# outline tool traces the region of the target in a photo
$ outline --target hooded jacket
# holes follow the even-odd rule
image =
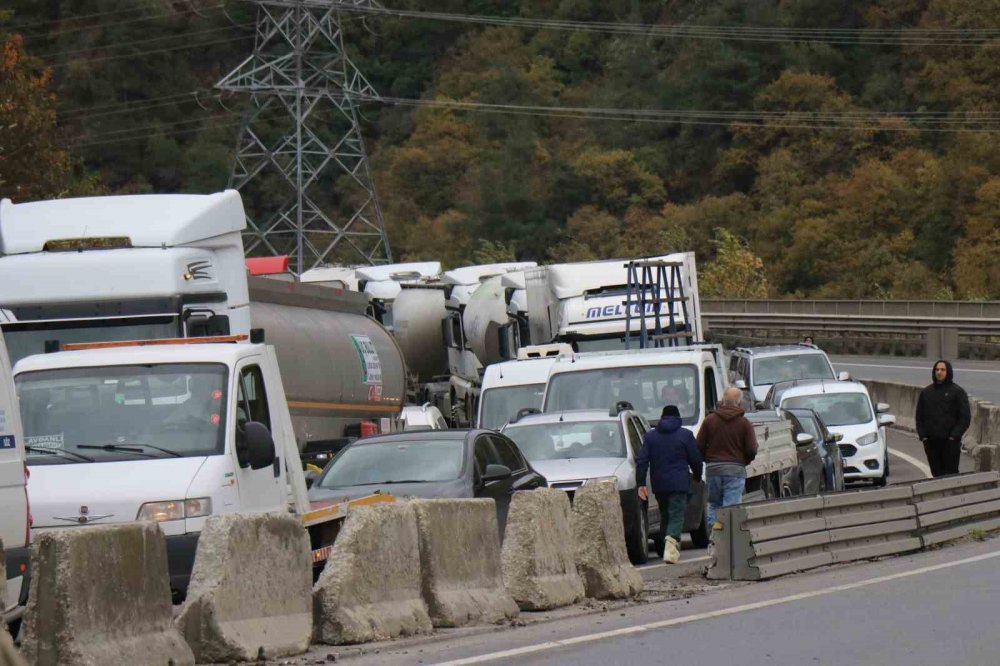
[[[915,423],[918,435],[921,440],[932,439],[960,441],[971,422],[971,413],[967,392],[953,381],[953,370],[949,361],[939,360],[932,367],[932,383],[923,389],[919,395],[916,408]],[[944,363],[947,369],[945,381],[939,382],[934,378],[933,368],[939,363]]]
[[[708,415],[702,424],[697,437],[697,446],[706,463],[736,463],[742,465],[749,465],[757,455],[757,442],[753,426],[744,416],[743,407],[725,405],[720,402],[715,412]]]
[[[681,426],[681,418],[673,416],[668,416],[660,419],[656,426],[644,435],[642,448],[637,459],[637,485],[646,485],[647,470],[651,468],[650,473],[652,492],[656,494],[690,492],[690,482],[692,474],[696,481],[701,479],[702,471],[702,458],[697,449],[696,441],[692,433]]]

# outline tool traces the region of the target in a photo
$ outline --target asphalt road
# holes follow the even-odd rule
[[[934,361],[924,359],[903,357],[839,356],[832,356],[831,359],[837,371],[849,371],[854,378],[879,380],[924,386],[931,383],[931,369]],[[964,388],[970,396],[1000,404],[1000,363],[981,361],[958,361],[953,364],[955,372],[955,381]]]
[[[382,644],[379,649],[348,657],[341,648],[339,661],[356,666],[394,666],[404,664],[436,664],[440,666],[471,666],[481,664],[507,664],[584,666],[614,664],[738,664],[742,666],[785,664],[847,665],[854,664],[995,664],[1000,653],[1000,633],[995,630],[996,600],[1000,591],[1000,539],[989,539],[901,557],[828,568],[751,584],[731,584],[686,598],[611,609],[509,629],[498,628],[438,636],[435,640],[400,645]]]

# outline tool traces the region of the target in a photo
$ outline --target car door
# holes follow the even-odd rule
[[[236,462],[234,466],[241,507],[244,511],[253,512],[271,511],[282,508],[285,503],[284,492],[278,467],[281,463],[280,458],[276,458],[275,465],[253,470],[250,466],[240,467],[235,448],[237,432],[247,421],[255,421],[261,423],[273,433],[265,385],[261,368],[255,361],[250,360],[238,365],[233,404],[234,413],[232,438],[234,445],[231,454]]]
[[[523,490],[531,490],[545,485],[544,478],[532,469],[525,458],[521,455],[515,444],[507,437],[498,433],[489,435],[498,456],[501,464],[511,469],[512,475],[508,481],[505,494],[497,500],[498,518],[502,535],[511,499],[515,492]]]
[[[630,416],[625,423],[628,448],[634,474],[636,461],[643,445],[643,437],[646,431],[643,423],[637,416]],[[646,479],[636,481],[646,485],[648,491],[647,514],[649,532],[654,533],[660,526],[658,503],[650,485],[650,472],[647,471]]]
[[[503,533],[509,500],[509,495],[512,478],[487,482],[482,479],[488,465],[494,464],[503,465],[490,437],[486,434],[479,434],[475,439],[473,446],[475,467],[474,474],[474,498],[489,498],[494,500],[496,506],[498,523],[501,536]]]

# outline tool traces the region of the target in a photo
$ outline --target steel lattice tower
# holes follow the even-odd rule
[[[254,53],[216,84],[220,90],[250,94],[252,106],[241,128],[229,187],[241,190],[248,213],[248,229],[244,238],[246,255],[290,255],[292,270],[297,274],[324,263],[391,263],[391,252],[370,172],[358,118],[358,99],[380,99],[377,93],[345,53],[338,8],[344,6],[378,6],[369,0],[255,0],[258,8]]]

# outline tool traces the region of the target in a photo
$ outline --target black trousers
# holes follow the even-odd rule
[[[928,438],[923,444],[933,478],[959,473],[959,464],[961,452],[961,442],[948,439]]]

